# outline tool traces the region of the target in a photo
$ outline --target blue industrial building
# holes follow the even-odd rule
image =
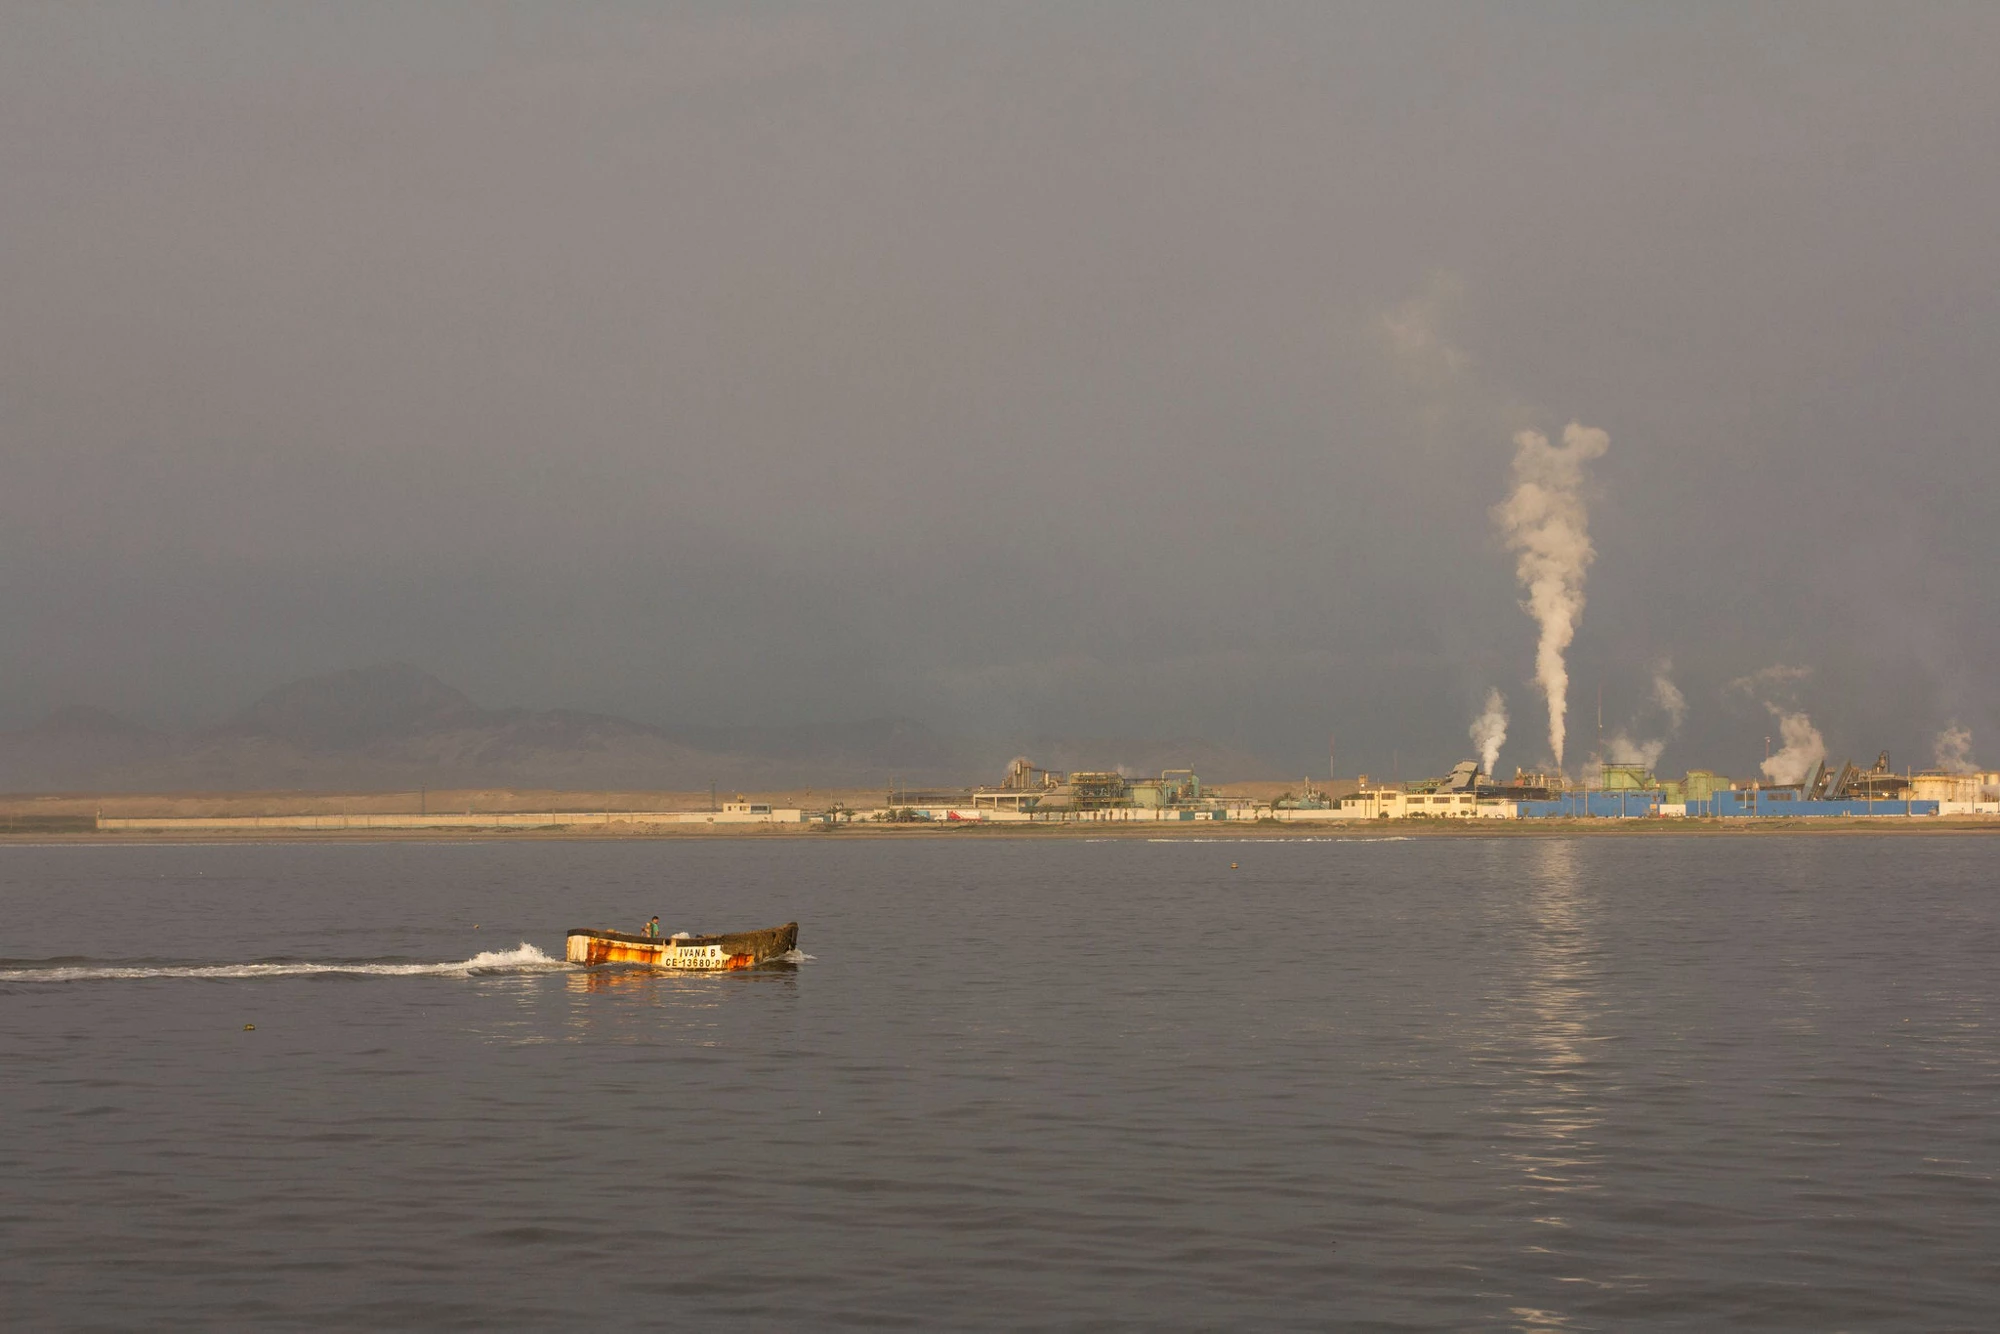
[[[1519,815],[1523,818],[1634,818],[1660,815],[1665,799],[1664,793],[1657,790],[1635,791],[1613,791],[1565,792],[1545,800],[1527,800],[1519,803]]]
[[[1705,800],[1686,802],[1687,815],[1727,818],[1760,817],[1824,817],[1841,816],[1938,815],[1939,804],[1936,800],[1892,799],[1869,799],[1814,800],[1804,798],[1798,789],[1773,789],[1734,789],[1718,791]]]
[[[1894,799],[1858,800],[1806,800],[1797,788],[1772,789],[1725,789],[1698,800],[1670,802],[1661,790],[1568,792],[1546,800],[1528,800],[1517,803],[1520,818],[1636,818],[1660,816],[1663,812],[1701,818],[1893,816],[1932,816],[1940,813],[1937,800]]]

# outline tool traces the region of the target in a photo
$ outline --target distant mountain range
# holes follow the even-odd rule
[[[153,730],[96,707],[71,705],[30,728],[0,735],[0,792],[84,791],[385,790],[423,786],[583,789],[698,790],[713,782],[732,788],[885,786],[892,777],[906,785],[939,786],[998,780],[1012,754],[1026,753],[1050,767],[1127,768],[1136,773],[1191,765],[1213,780],[1262,776],[1271,770],[1255,757],[1197,741],[983,741],[947,735],[907,718],[792,726],[660,728],[614,716],[574,710],[485,709],[450,685],[412,666],[393,664],[347,670],[279,685],[220,726],[179,734]]]

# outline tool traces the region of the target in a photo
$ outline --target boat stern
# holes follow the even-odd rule
[[[571,930],[566,939],[566,958],[569,963],[588,965],[611,963],[628,963],[658,965],[665,961],[671,941],[634,940],[617,938],[610,934],[583,930]]]

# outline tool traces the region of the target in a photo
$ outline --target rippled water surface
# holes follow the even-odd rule
[[[1047,1327],[1992,1328],[2000,1305],[2000,840],[1812,837],[1253,842],[1001,841],[938,839],[0,848],[0,1321],[14,1326],[682,1326]],[[565,927],[638,924],[657,911],[670,928],[740,929],[799,919],[806,961],[790,969],[704,977],[573,970],[559,963]]]

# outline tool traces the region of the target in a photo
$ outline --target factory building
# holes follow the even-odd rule
[[[1648,788],[1623,788],[1616,790],[1581,790],[1558,793],[1541,800],[1528,800],[1518,803],[1520,818],[1675,818],[1687,815],[1686,804],[1669,801],[1664,792],[1656,786]]]
[[[1440,819],[1517,818],[1519,803],[1497,798],[1482,798],[1475,792],[1408,791],[1398,788],[1373,787],[1341,799],[1338,809],[1341,816],[1352,819],[1371,819],[1436,818]]]
[[[1713,771],[1702,769],[1689,770],[1683,779],[1677,780],[1666,779],[1658,780],[1658,787],[1668,804],[1698,803],[1705,802],[1717,792],[1729,790],[1733,785],[1727,777]]]
[[[1014,760],[999,787],[974,789],[970,795],[971,809],[1045,820],[1154,818],[1158,819],[1241,818],[1240,810],[1253,804],[1205,793],[1200,778],[1193,769],[1165,769],[1157,779],[1131,779],[1115,771],[1073,771],[1066,775],[1041,768],[1022,758]]]
[[[1933,816],[1940,813],[1938,802],[1918,800],[1906,796],[1893,800],[1869,798],[1857,799],[1832,799],[1804,797],[1797,788],[1754,788],[1734,789],[1713,794],[1698,813],[1713,818],[1879,816]],[[1689,802],[1689,814],[1696,814],[1695,803]]]
[[[1870,802],[1893,801],[1906,795],[1910,779],[1893,772],[1888,751],[1882,751],[1872,769],[1863,771],[1851,762],[1846,763],[1836,775],[1822,760],[1813,776],[1801,789],[1802,799],[1835,801],[1858,800]]]
[[[1270,802],[1227,796],[1206,788],[1192,769],[1165,770],[1156,778],[1134,778],[1111,770],[1055,772],[1017,758],[999,785],[946,792],[892,792],[889,806],[870,818],[899,820],[1057,823],[1220,820],[1297,822],[1379,820],[1778,818],[2000,814],[2000,772],[1896,774],[1885,751],[1868,770],[1846,762],[1837,771],[1822,762],[1805,782],[1790,785],[1738,784],[1714,771],[1694,768],[1678,779],[1662,779],[1640,764],[1606,763],[1594,783],[1576,787],[1560,775],[1516,771],[1509,781],[1484,775],[1477,760],[1462,761],[1443,777],[1393,784],[1370,784],[1364,774],[1358,792],[1334,798],[1309,781]]]
[[[1693,818],[1772,818],[2000,814],[2000,773],[1901,775],[1893,771],[1887,751],[1867,770],[1848,762],[1835,771],[1822,762],[1805,782],[1791,785],[1737,784],[1710,770],[1692,770],[1679,780],[1661,780],[1641,764],[1605,764],[1596,785],[1571,788],[1559,777],[1517,771],[1511,782],[1496,783],[1480,772],[1477,761],[1462,761],[1446,777],[1390,786],[1368,786],[1338,804],[1341,817],[1357,819],[1455,818],[1586,819]]]
[[[1921,800],[1934,800],[1945,806],[2000,806],[2000,772],[1949,773],[1933,771],[1916,774],[1911,781],[1912,795]]]

